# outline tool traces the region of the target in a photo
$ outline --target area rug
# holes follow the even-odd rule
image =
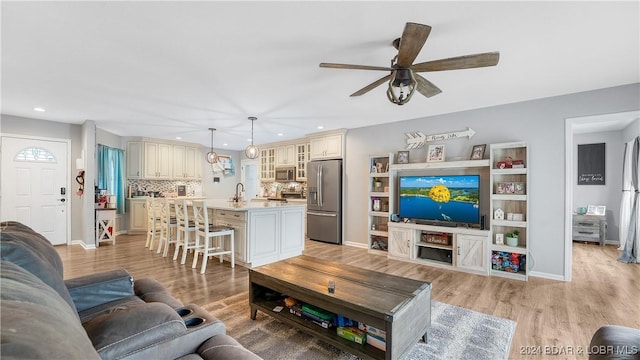
[[[493,360],[498,359],[508,359],[510,346],[516,326],[514,321],[481,313],[435,301],[432,301],[432,325],[428,332],[428,343],[418,342],[404,358],[408,360],[453,359]],[[267,360],[276,359],[315,359],[356,360],[358,357],[338,349],[277,320],[259,311],[256,320],[251,320],[248,302],[248,293],[245,292],[208,305],[207,310],[225,323],[228,333],[248,349]]]

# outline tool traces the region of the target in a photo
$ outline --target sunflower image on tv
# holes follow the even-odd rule
[[[434,185],[429,191],[428,196],[436,202],[445,203],[449,202],[451,195],[449,190],[446,186],[442,185]]]

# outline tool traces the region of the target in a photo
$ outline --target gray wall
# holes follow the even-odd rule
[[[607,240],[618,240],[618,230],[620,203],[622,196],[622,164],[624,148],[624,144],[622,141],[622,131],[597,132],[596,133],[578,134],[574,135],[573,168],[572,175],[573,193],[573,204],[572,209],[576,212],[578,207],[586,207],[589,205],[606,205],[607,235]],[[605,143],[605,185],[577,185],[577,146],[583,144],[592,144],[595,143]]]
[[[405,132],[422,131],[426,135],[472,128],[477,132],[472,139],[458,139],[445,142],[447,159],[454,157],[468,158],[473,145],[527,140],[529,148],[530,183],[528,187],[532,196],[529,211],[531,267],[532,272],[547,274],[556,278],[564,276],[564,224],[565,118],[630,111],[640,109],[640,83],[616,87],[473,110],[350,130],[347,134],[347,143],[345,180],[346,204],[344,241],[366,244],[367,238],[367,214],[364,210],[367,205],[367,167],[368,155],[392,152],[403,149],[406,144]],[[426,155],[423,151],[411,151],[411,160],[425,159]],[[430,100],[414,99],[408,106],[420,106],[412,102]]]
[[[638,136],[640,136],[640,118],[637,118],[622,131],[622,142],[625,143],[632,140],[633,139]]]
[[[241,177],[240,170],[241,168],[240,163],[241,159],[240,152],[236,151],[231,151],[225,150],[222,152],[218,149],[213,149],[220,155],[226,155],[231,156],[235,171],[234,175],[224,175],[220,173],[213,174],[211,170],[211,165],[207,163],[204,157],[206,153],[210,148],[205,148],[201,162],[202,170],[202,183],[203,195],[209,198],[223,199],[227,199],[234,196],[237,182],[240,182]],[[214,177],[218,177],[220,181],[217,183],[212,182]]]

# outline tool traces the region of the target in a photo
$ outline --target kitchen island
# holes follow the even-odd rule
[[[231,202],[227,200],[215,199],[206,199],[207,206],[212,215],[213,222],[217,225],[231,226],[235,229],[234,242],[236,263],[249,267],[256,267],[300,255],[304,249],[305,219],[306,205],[302,203],[276,202],[272,201],[262,202]]]

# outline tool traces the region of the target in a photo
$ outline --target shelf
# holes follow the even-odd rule
[[[369,195],[371,197],[389,197],[389,193],[387,192],[370,192]]]
[[[513,279],[526,281],[527,280],[527,276],[525,272],[521,271],[517,273],[508,272],[500,270],[492,269],[490,274],[493,276],[496,276]]]
[[[453,246],[451,245],[446,245],[431,243],[424,242],[422,241],[418,241],[420,242],[416,242],[416,246],[426,247],[433,248],[448,250],[453,250]]]
[[[373,230],[369,230],[369,234],[371,235],[384,237],[388,237],[388,233],[387,231]]]
[[[526,247],[522,246],[520,246],[514,247],[516,246],[503,245],[491,244],[491,250],[493,251],[497,251],[515,253],[526,255],[527,251]]]
[[[370,211],[369,214],[370,216],[383,217],[387,218],[389,217],[389,213],[388,212]]]
[[[368,249],[368,253],[371,254],[375,255],[384,256],[386,257],[388,255],[388,251],[387,250],[373,249]]]
[[[492,225],[496,226],[513,227],[526,228],[527,226],[527,222],[525,221],[519,221],[499,220],[492,220]]]
[[[528,199],[527,195],[523,195],[503,194],[492,194],[492,200],[499,200],[520,201],[527,201]]]
[[[386,177],[389,177],[389,173],[388,172],[386,173],[369,173],[369,177],[373,177],[371,178],[378,177],[382,178]]]
[[[502,169],[495,168],[491,170],[492,175],[511,175],[526,174],[527,172],[527,168],[506,168]]]
[[[395,171],[402,170],[411,170],[434,169],[461,168],[486,167],[490,166],[490,159],[484,159],[482,160],[474,160],[452,161],[425,163],[394,164],[390,165],[390,169]]]

